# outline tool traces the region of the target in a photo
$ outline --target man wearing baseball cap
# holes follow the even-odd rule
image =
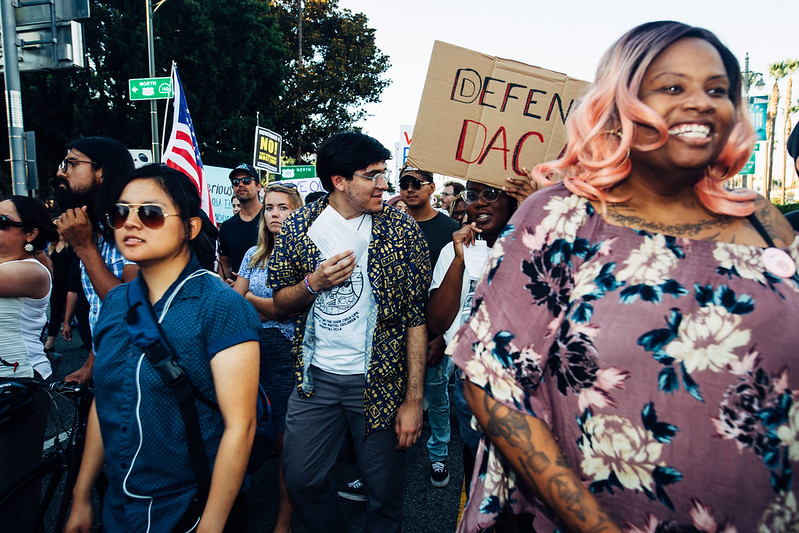
[[[242,163],[232,170],[229,175],[234,195],[239,200],[241,207],[240,211],[221,225],[219,232],[220,274],[231,286],[235,281],[236,273],[247,250],[257,244],[258,234],[258,228],[262,207],[259,194],[261,189],[260,179],[255,168],[247,164]]]

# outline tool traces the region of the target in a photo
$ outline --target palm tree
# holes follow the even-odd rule
[[[768,105],[767,114],[766,132],[768,149],[766,154],[767,158],[765,189],[765,197],[770,201],[773,166],[773,157],[775,137],[776,120],[780,95],[778,82],[788,74],[786,62],[784,61],[769,65],[769,73],[771,77],[775,79]]]
[[[787,140],[791,132],[791,114],[793,113],[791,104],[792,92],[792,76],[793,72],[799,69],[799,60],[788,60],[784,62],[786,67],[788,79],[786,91],[785,108],[786,113],[784,133],[782,176],[783,180],[782,187],[782,203],[786,204],[786,184],[787,180],[786,171],[786,164],[788,159],[787,148]],[[789,174],[793,177],[793,171]]]
[[[768,65],[768,73],[774,80],[774,85],[771,89],[771,95],[768,100],[768,109],[766,113],[766,141],[768,145],[766,152],[766,199],[771,201],[771,180],[774,167],[774,135],[777,124],[777,112],[779,108],[780,98],[780,88],[779,83],[781,79],[788,75],[788,70],[785,61]]]

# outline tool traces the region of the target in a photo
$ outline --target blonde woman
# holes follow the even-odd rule
[[[302,206],[302,200],[296,188],[273,183],[265,189],[263,216],[259,226],[258,244],[247,251],[243,259],[234,288],[253,305],[262,321],[260,347],[261,361],[260,380],[271,402],[273,418],[278,435],[277,451],[282,460],[283,438],[287,402],[294,384],[294,371],[291,356],[291,343],[294,327],[294,321],[276,313],[272,297],[272,290],[266,286],[269,259],[273,249],[276,235],[281,231],[283,222],[290,212]],[[286,491],[283,470],[281,464],[279,478],[280,509],[274,532],[286,532],[290,529],[293,506]]]

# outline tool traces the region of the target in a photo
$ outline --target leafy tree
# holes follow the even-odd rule
[[[364,116],[363,104],[380,102],[380,96],[391,81],[382,77],[390,65],[389,59],[375,45],[375,29],[368,28],[366,15],[338,9],[337,0],[273,0],[286,47],[292,54],[288,64],[291,74],[286,81],[286,91],[282,98],[277,119],[278,131],[283,135],[285,152],[300,161],[308,160],[309,155],[322,140],[339,131],[350,128],[352,124]]]
[[[284,151],[296,157],[298,165],[326,137],[349,126],[364,115],[361,105],[378,101],[389,80],[382,78],[389,66],[388,58],[375,47],[375,30],[368,27],[366,16],[338,9],[336,0],[280,0],[160,0],[154,19],[156,76],[170,76],[171,60],[176,60],[189,104],[204,163],[229,167],[251,159],[256,115],[260,115],[260,124],[284,135]],[[131,102],[128,98],[128,78],[148,77],[145,11],[143,0],[92,0],[90,20],[84,22],[86,69],[21,74],[25,129],[36,131],[40,182],[43,197],[49,194],[48,184],[65,152],[65,143],[80,136],[102,134],[117,138],[130,147],[151,147],[149,102]],[[299,38],[298,7],[302,7],[302,54],[298,56]],[[161,100],[159,104],[159,129],[169,101]],[[8,143],[0,141],[0,157],[7,157]]]
[[[177,62],[205,164],[232,165],[251,160],[256,115],[259,111],[262,121],[273,122],[285,74],[285,47],[269,3],[261,0],[169,0],[161,5],[154,17],[156,76],[170,76],[172,59]],[[127,95],[129,78],[148,77],[145,17],[145,3],[141,0],[93,0],[91,18],[84,26],[87,69],[21,74],[23,109],[26,130],[36,130],[40,181],[43,193],[65,151],[65,143],[82,135],[102,134],[117,138],[130,147],[151,147],[149,102],[130,102]],[[162,125],[165,108],[171,101],[159,101],[159,130]]]

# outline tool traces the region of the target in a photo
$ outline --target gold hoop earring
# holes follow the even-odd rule
[[[730,169],[731,168],[727,167],[724,169],[724,173],[720,176],[722,177],[717,178],[713,176],[713,169],[712,165],[709,164],[707,167],[707,171],[706,172],[708,176],[709,177],[715,180],[719,181],[723,181],[728,178],[728,174]]]

